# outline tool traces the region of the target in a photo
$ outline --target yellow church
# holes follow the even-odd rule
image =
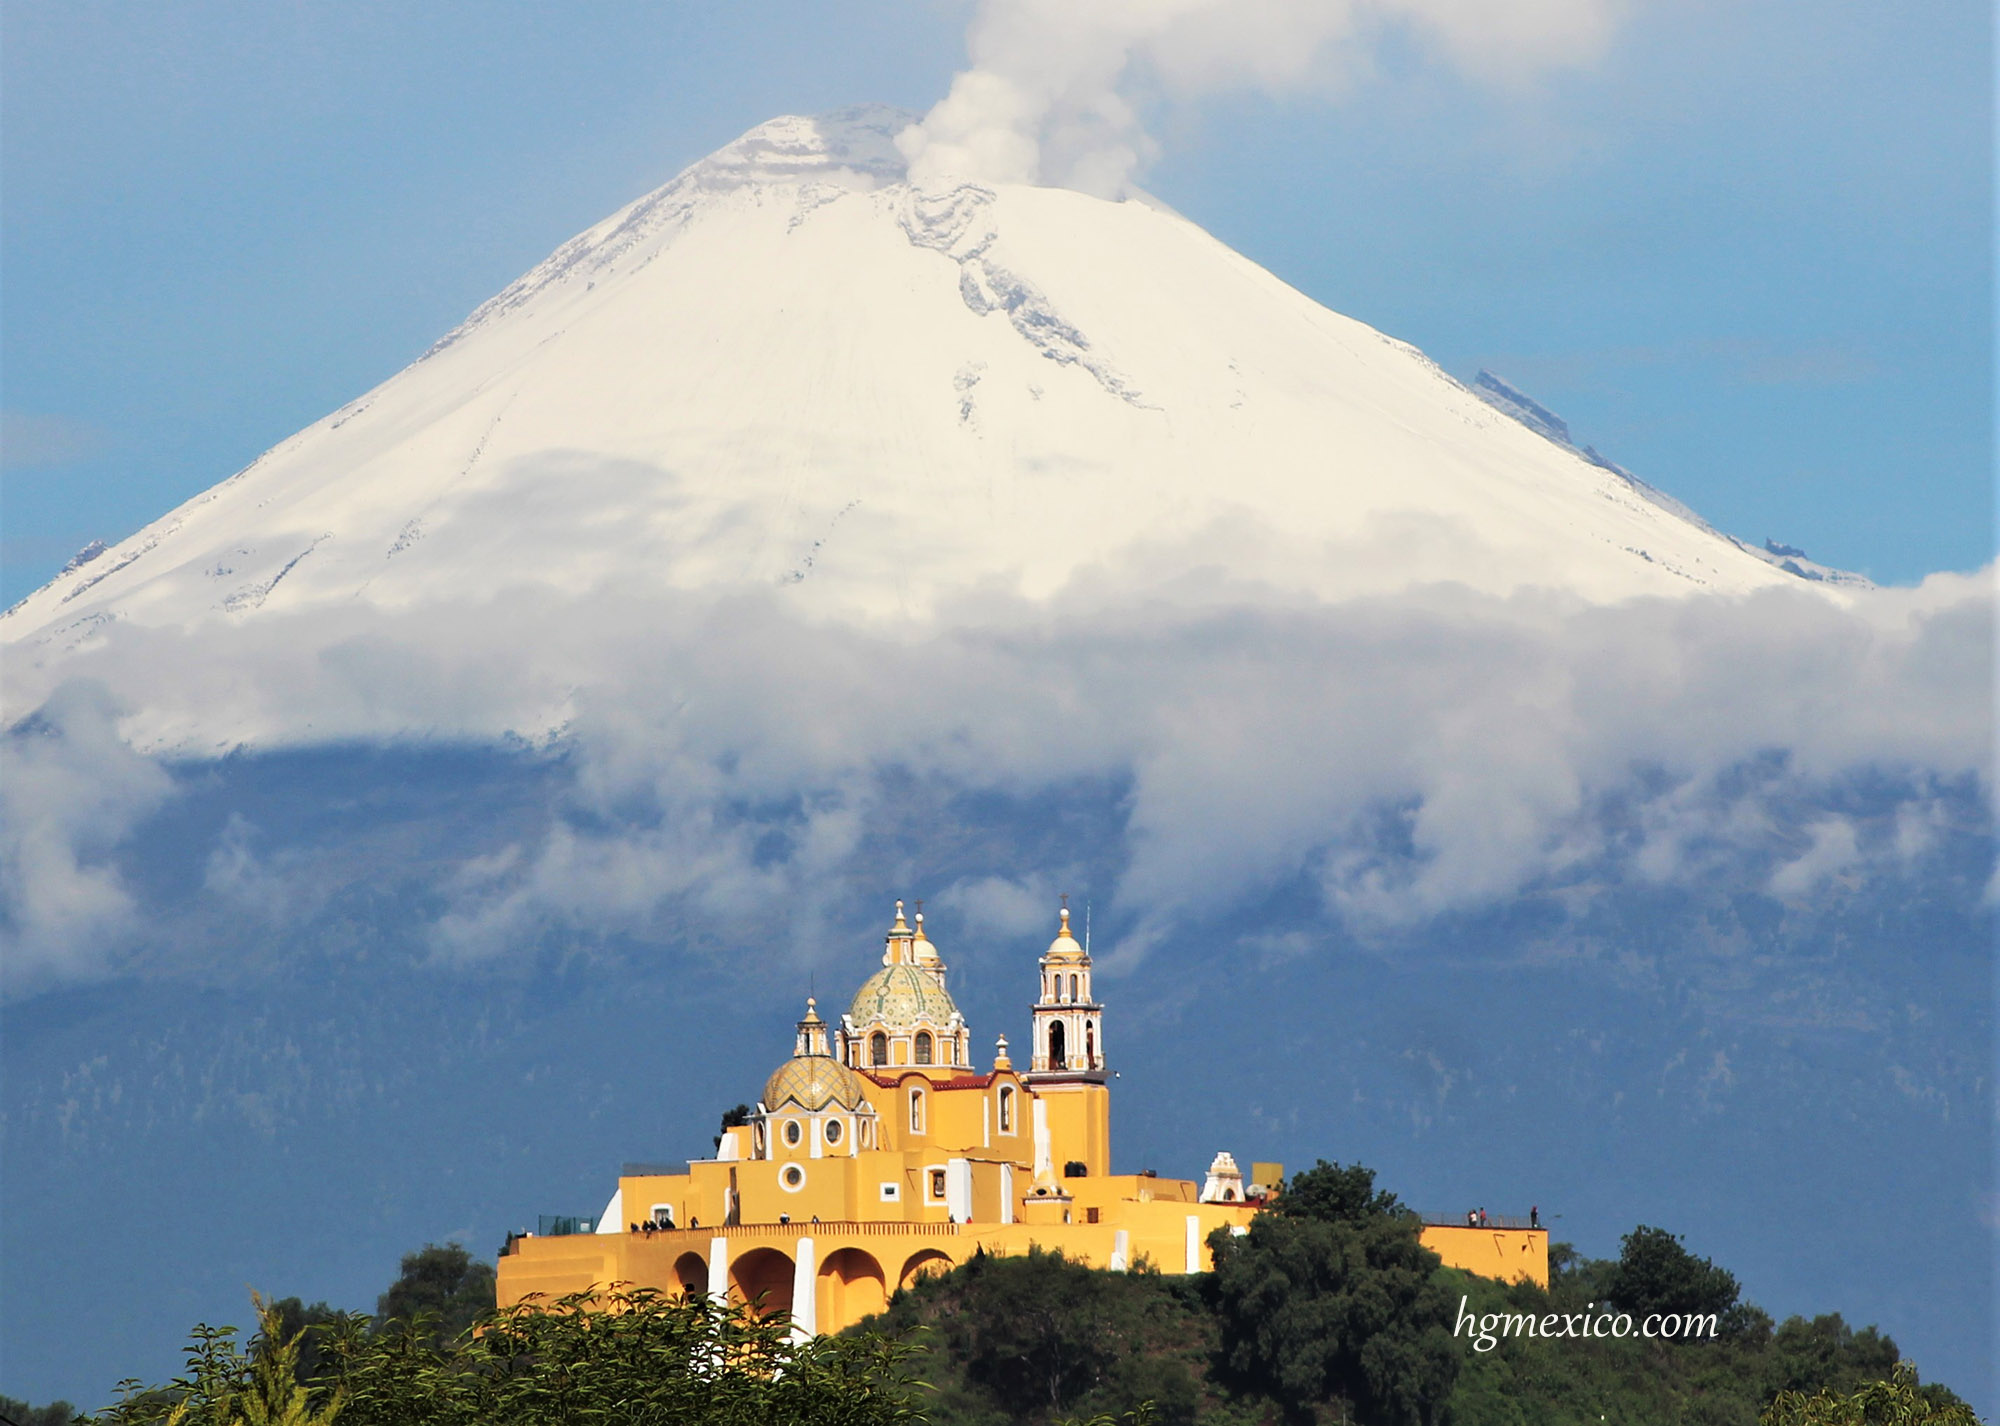
[[[947,989],[945,964],[918,911],[912,924],[899,901],[881,961],[833,1025],[809,998],[790,1057],[771,1074],[747,1123],[724,1129],[713,1158],[690,1161],[682,1173],[628,1165],[601,1216],[585,1230],[516,1237],[499,1262],[498,1299],[503,1308],[534,1294],[558,1296],[616,1283],[759,1302],[765,1311],[788,1313],[798,1334],[838,1331],[885,1307],[890,1294],[924,1274],[961,1264],[977,1252],[1020,1255],[1034,1246],[1116,1272],[1144,1260],[1160,1271],[1198,1273],[1211,1267],[1207,1238],[1219,1227],[1242,1232],[1281,1179],[1281,1166],[1256,1163],[1248,1183],[1229,1152],[1216,1153],[1202,1182],[1111,1172],[1109,1082],[1102,1005],[1094,995],[1090,952],[1071,932],[1067,906],[1040,964],[1027,1067],[1017,1070],[1002,1035],[987,1072],[974,1068],[970,1030]],[[1427,1223],[1422,1241],[1449,1264],[1494,1277],[1547,1283],[1547,1237],[1541,1229]]]

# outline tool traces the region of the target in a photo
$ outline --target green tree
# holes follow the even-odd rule
[[[1770,1345],[1778,1390],[1813,1392],[1821,1390],[1852,1391],[1866,1381],[1890,1378],[1901,1354],[1894,1341],[1871,1326],[1856,1331],[1837,1313],[1807,1319],[1790,1317],[1773,1332]]]
[[[68,1401],[60,1400],[38,1407],[8,1396],[0,1395],[0,1417],[19,1426],[72,1426],[84,1418]]]
[[[1435,1278],[1441,1260],[1419,1243],[1419,1221],[1389,1193],[1375,1191],[1372,1170],[1322,1162],[1289,1182],[1274,1211],[1258,1215],[1240,1238],[1220,1229],[1210,1240],[1216,1262],[1214,1298],[1219,1319],[1221,1373],[1240,1389],[1268,1396],[1295,1422],[1311,1422],[1324,1407],[1346,1403],[1362,1426],[1429,1426],[1440,1419],[1463,1352],[1449,1335],[1455,1301]]]
[[[719,1150],[722,1140],[722,1131],[745,1126],[750,1123],[754,1112],[749,1104],[740,1103],[722,1113],[719,1125],[719,1130],[713,1140],[715,1148]]]
[[[704,1298],[668,1298],[652,1291],[621,1290],[518,1305],[486,1316],[477,1332],[441,1342],[418,1319],[398,1318],[377,1332],[357,1313],[328,1326],[326,1378],[310,1388],[298,1382],[295,1336],[285,1337],[272,1306],[259,1303],[262,1329],[243,1351],[232,1328],[196,1328],[187,1373],[168,1388],[134,1393],[99,1419],[109,1426],[600,1426],[894,1426],[916,1420],[902,1345],[876,1336],[791,1342],[788,1323]]]
[[[439,1345],[455,1339],[494,1309],[496,1301],[496,1273],[491,1265],[473,1258],[462,1245],[454,1242],[441,1245],[431,1244],[402,1258],[399,1277],[377,1301],[376,1325],[379,1329],[393,1322],[422,1323],[427,1334]]]
[[[1725,1327],[1741,1327],[1742,1317],[1736,1313],[1740,1288],[1735,1277],[1709,1260],[1690,1253],[1675,1233],[1641,1224],[1623,1238],[1617,1265],[1603,1285],[1609,1296],[1622,1309],[1641,1319],[1650,1313],[1716,1315]]]
[[[295,1296],[275,1301],[269,1305],[277,1318],[279,1335],[296,1342],[296,1366],[298,1379],[302,1382],[315,1381],[324,1371],[322,1343],[328,1330],[347,1316],[321,1300],[308,1305]]]
[[[1143,1261],[1124,1274],[1090,1268],[1056,1253],[1033,1250],[1023,1255],[978,1255],[950,1272],[928,1276],[895,1295],[886,1313],[862,1325],[915,1343],[917,1368],[933,1389],[925,1410],[941,1426],[1026,1426],[1078,1416],[1087,1420],[1145,1413],[1160,1426],[1225,1426],[1258,1418],[1239,1411],[1207,1377],[1216,1342],[1213,1319],[1197,1279],[1159,1274]]]
[[[1904,1361],[1897,1363],[1890,1378],[1868,1382],[1849,1394],[1828,1390],[1810,1396],[1798,1391],[1782,1391],[1760,1417],[1761,1426],[1980,1426],[1977,1417],[1967,1405],[1941,1388],[1920,1386],[1914,1364]]]

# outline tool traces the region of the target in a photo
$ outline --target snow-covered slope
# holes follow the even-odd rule
[[[1134,590],[1197,572],[1317,602],[1449,580],[1495,594],[1548,585],[1589,601],[1756,589],[1791,577],[1489,406],[1409,346],[1319,306],[1184,220],[1153,205],[1028,186],[913,192],[892,140],[908,115],[870,107],[765,124],[561,248],[405,370],[132,537],[68,569],[0,619],[10,667],[10,720],[60,680],[65,661],[123,624],[227,639],[245,626],[320,608],[411,611],[433,601],[474,602],[525,586],[570,598],[605,588],[778,589],[813,619],[926,621],[977,591],[1046,600],[1077,579]]]

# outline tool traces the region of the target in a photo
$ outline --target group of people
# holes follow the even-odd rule
[[[1482,1207],[1467,1211],[1467,1226],[1478,1228],[1490,1227],[1490,1221],[1486,1210]],[[1528,1226],[1532,1229],[1539,1229],[1539,1205],[1531,1205]]]
[[[665,1214],[658,1218],[629,1224],[629,1231],[636,1234],[641,1233],[648,1235],[658,1232],[669,1232],[675,1230],[675,1225],[670,1214]],[[698,1220],[691,1220],[691,1227],[699,1227]]]

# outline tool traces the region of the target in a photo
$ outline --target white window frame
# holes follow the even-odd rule
[[[794,1193],[802,1191],[807,1181],[807,1175],[804,1166],[794,1162],[785,1165],[778,1174],[780,1188],[787,1192]]]

